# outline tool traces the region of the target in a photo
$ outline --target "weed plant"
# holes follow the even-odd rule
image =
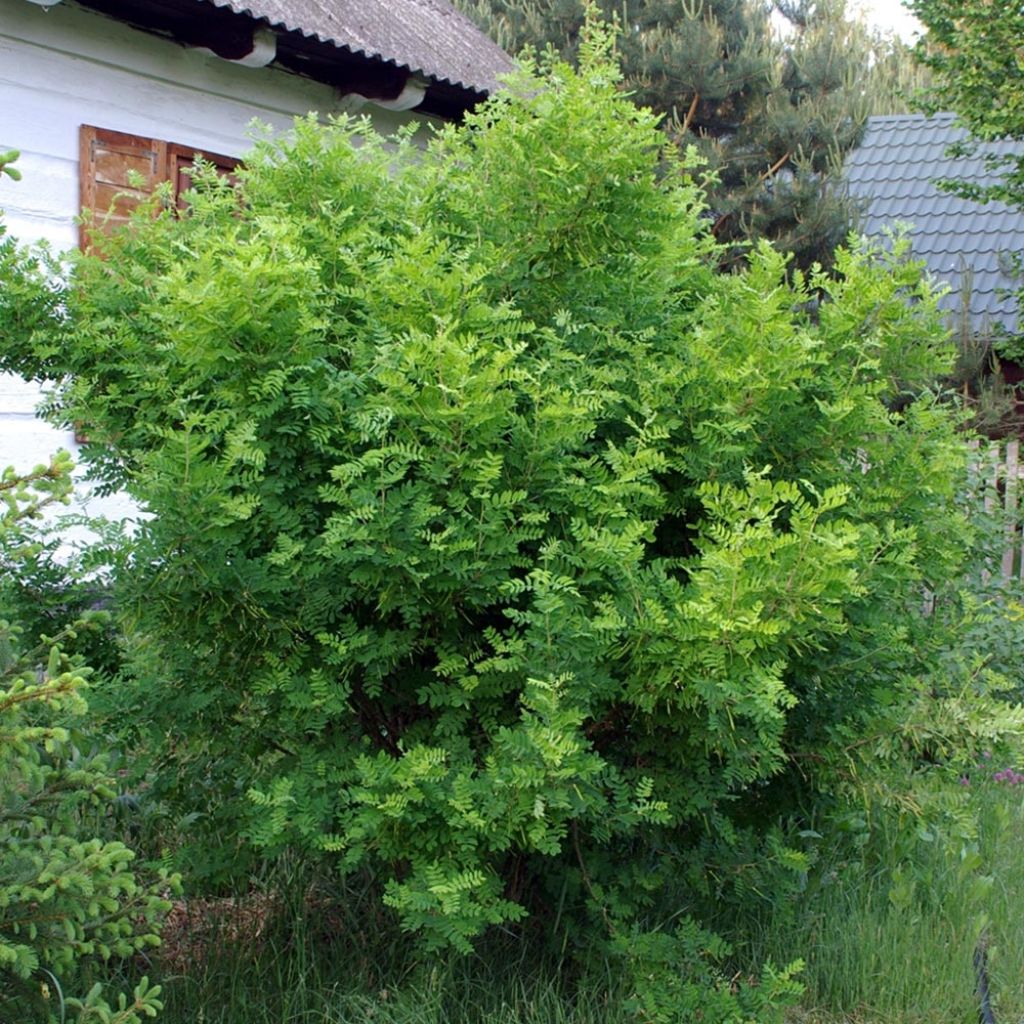
[[[918,834],[911,847],[886,827],[854,837],[855,854],[823,864],[816,882],[809,886],[796,916],[777,914],[766,926],[751,954],[758,959],[782,951],[806,959],[804,1009],[793,1020],[812,1024],[932,1024],[938,1022],[973,1024],[979,1017],[973,956],[982,935],[987,940],[990,983],[996,1020],[1016,1022],[1024,1018],[1024,982],[1019,951],[1024,947],[1024,917],[1021,913],[1024,873],[1020,851],[1024,836],[1024,787],[1006,776],[1004,766],[985,761],[963,781],[970,791],[979,826],[976,839],[945,839],[927,831]]]

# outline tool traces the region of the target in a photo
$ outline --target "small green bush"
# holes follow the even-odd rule
[[[620,95],[606,32],[590,26],[579,75],[559,64],[522,79],[420,149],[407,134],[385,141],[366,122],[301,120],[286,138],[258,142],[235,189],[201,174],[186,217],[150,211],[78,263],[46,323],[21,312],[4,364],[55,383],[57,415],[87,425],[91,471],[156,514],[143,524],[123,599],[133,607],[138,677],[124,695],[157,757],[153,791],[194,809],[214,834],[238,833],[269,854],[293,847],[347,872],[374,871],[399,922],[428,945],[466,948],[486,928],[534,917],[556,946],[581,952],[600,935],[633,969],[635,1012],[648,1021],[769,1019],[797,988],[791,972],[768,966],[759,986],[728,981],[729,950],[703,923],[731,901],[774,901],[808,866],[772,826],[783,815],[840,803],[863,790],[868,735],[902,791],[947,757],[930,739],[906,743],[900,716],[942,692],[922,608],[923,588],[957,575],[966,525],[953,500],[965,461],[952,413],[927,390],[951,358],[932,295],[913,264],[856,246],[837,256],[836,274],[803,280],[766,246],[751,253],[749,271],[721,277],[693,182],[665,156],[654,118]],[[969,683],[954,696],[990,734],[1020,726],[1012,716],[997,720]],[[215,881],[224,874],[201,837],[187,857]],[[941,735],[960,742],[952,712]]]
[[[102,624],[103,613],[83,614],[50,636],[32,638],[8,617],[15,572],[30,565],[38,552],[32,520],[47,506],[65,499],[70,490],[70,459],[62,452],[48,464],[21,475],[9,468],[0,477],[0,562],[9,572],[0,583],[0,979],[0,1019],[69,1019],[130,1024],[160,1009],[159,990],[142,981],[131,1000],[122,996],[113,1009],[103,1000],[97,983],[81,1001],[65,996],[63,989],[81,957],[125,957],[158,943],[153,928],[168,904],[159,892],[177,883],[167,877],[147,886],[130,869],[134,854],[121,842],[99,838],[93,828],[101,823],[102,811],[116,795],[115,783],[103,754],[88,751],[89,738],[80,731],[86,709],[83,693],[90,670],[64,652],[67,645]]]

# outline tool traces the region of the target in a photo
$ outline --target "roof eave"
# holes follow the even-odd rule
[[[225,59],[242,62],[253,52],[257,33],[272,29],[277,41],[272,65],[331,86],[343,94],[357,94],[372,101],[391,101],[399,97],[412,75],[428,83],[423,100],[414,110],[455,121],[486,98],[497,85],[496,80],[467,83],[454,72],[449,78],[388,57],[334,41],[324,41],[315,33],[273,24],[270,20],[233,10],[226,3],[215,0],[75,0],[78,4],[144,30],[168,36],[185,45],[205,47]]]

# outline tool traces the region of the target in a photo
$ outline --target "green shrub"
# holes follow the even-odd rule
[[[149,988],[144,979],[131,999],[121,996],[115,1009],[103,1001],[98,983],[82,1001],[65,997],[62,986],[83,956],[127,956],[157,943],[153,925],[168,905],[158,891],[177,883],[166,877],[153,886],[141,883],[131,871],[132,852],[122,842],[100,839],[94,830],[101,812],[115,796],[115,781],[102,754],[87,751],[88,737],[80,731],[86,709],[83,692],[90,671],[66,653],[65,646],[102,625],[104,613],[83,614],[49,636],[33,638],[9,618],[13,574],[30,565],[37,552],[32,521],[47,505],[64,500],[70,489],[70,460],[63,452],[46,465],[21,476],[9,468],[0,477],[0,562],[7,572],[0,587],[0,975],[3,981],[0,1010],[1,1019],[35,1020],[33,1006],[48,1019],[65,1019],[69,1010],[77,1011],[76,1020],[134,1022],[159,1010],[159,988]]]
[[[769,967],[760,986],[731,985],[719,966],[730,954],[700,923],[727,900],[774,900],[808,865],[770,826],[782,813],[842,799],[859,738],[878,728],[893,759],[939,765],[940,752],[901,744],[900,708],[919,706],[933,652],[920,647],[923,587],[957,573],[966,526],[953,501],[965,458],[951,414],[927,389],[951,359],[932,296],[912,263],[857,247],[837,256],[837,273],[790,280],[784,260],[764,246],[744,273],[720,277],[694,185],[663,154],[654,118],[621,97],[605,31],[590,26],[579,76],[559,64],[521,81],[419,149],[407,134],[385,141],[363,121],[299,121],[288,138],[258,142],[236,188],[201,174],[187,217],[144,215],[77,264],[50,325],[13,330],[5,365],[55,382],[60,415],[88,426],[91,471],[156,513],[142,528],[125,594],[133,595],[139,677],[125,696],[151,745],[168,736],[155,787],[200,812],[213,833],[239,831],[268,854],[287,848],[381,877],[385,902],[427,945],[466,948],[486,927],[534,917],[555,941],[582,950],[602,932],[634,970],[636,1012],[652,1021],[767,1019],[796,989],[789,972]],[[204,839],[187,856],[215,878],[224,865],[203,860]]]

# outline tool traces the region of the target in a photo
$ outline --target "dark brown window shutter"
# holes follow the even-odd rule
[[[83,125],[80,130],[80,207],[93,211],[107,229],[126,223],[132,210],[151,195],[159,183],[167,178],[167,144],[159,140]],[[80,245],[85,249],[89,243],[84,227],[80,232]],[[140,176],[133,182],[129,180],[132,170]]]
[[[189,170],[194,166],[197,157],[214,165],[220,174],[234,181],[233,173],[240,163],[238,159],[221,154],[214,153],[178,144],[167,144],[167,177],[173,184],[175,201],[178,209],[183,209],[188,205],[182,194],[193,186]]]

